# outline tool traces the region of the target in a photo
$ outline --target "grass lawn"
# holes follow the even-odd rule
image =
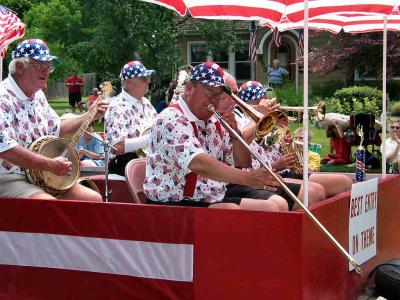
[[[313,134],[313,143],[321,144],[321,157],[326,156],[329,152],[329,139],[325,135],[325,129],[316,128],[312,125],[310,125],[311,130]],[[49,103],[53,109],[57,112],[58,115],[62,115],[69,106],[67,98],[60,98],[58,99],[49,100]],[[321,166],[321,171],[328,172],[346,172],[351,173],[356,171],[354,166],[349,167],[345,165],[339,166],[331,166],[327,167],[325,166]],[[94,130],[98,132],[103,131],[104,125],[103,123],[94,122]],[[303,127],[301,123],[290,123],[289,127],[292,133],[299,127]],[[382,171],[379,169],[367,169],[367,173],[379,173]],[[83,97],[83,102],[86,103],[88,97]],[[352,146],[353,155],[356,149]]]

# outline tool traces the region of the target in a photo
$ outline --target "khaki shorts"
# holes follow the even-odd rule
[[[44,192],[43,190],[36,186],[30,183],[28,183],[26,178],[24,175],[16,174],[2,174],[0,177],[0,197],[26,198],[30,198],[33,195],[39,192]]]

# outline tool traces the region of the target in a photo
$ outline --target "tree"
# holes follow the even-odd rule
[[[348,84],[352,84],[354,80],[354,70],[359,69],[361,76],[371,75],[380,78],[382,74],[382,32],[355,34],[340,33],[336,35],[331,35],[330,40],[321,47],[313,49],[310,53],[310,67],[311,71],[324,74],[328,74],[338,70],[345,71]],[[400,52],[400,47],[399,33],[388,33],[387,69],[389,76],[399,74]]]

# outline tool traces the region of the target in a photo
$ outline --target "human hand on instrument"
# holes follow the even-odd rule
[[[265,169],[264,168],[260,168],[255,170],[249,171],[249,181],[247,185],[252,188],[257,189],[262,189],[267,190],[272,192],[276,191],[276,190],[279,185],[278,181]],[[278,174],[277,176],[282,180],[282,179]]]
[[[50,172],[54,173],[55,175],[62,176],[66,176],[71,175],[72,171],[72,162],[67,159],[67,158],[60,156],[58,157],[56,157],[52,160],[53,162]]]
[[[112,146],[116,148],[115,149],[111,149],[112,153],[116,155],[121,155],[125,153],[125,139],[122,140]]]
[[[108,102],[107,102],[104,100],[99,100],[95,105],[91,105],[89,109],[89,112],[92,112],[94,109],[98,111],[97,112],[95,116],[95,119],[99,119],[103,118],[106,111],[108,107]]]
[[[273,111],[278,110],[280,109],[280,105],[275,103],[274,99],[276,98],[272,99],[262,99],[257,105],[253,105],[256,110],[264,115],[265,115]]]
[[[78,151],[79,158],[81,159],[85,156],[87,152],[85,148],[81,147],[80,147]]]
[[[285,154],[279,159],[272,163],[273,167],[277,170],[280,171],[285,169],[289,169],[293,168],[295,163],[297,160],[296,156],[293,154]]]

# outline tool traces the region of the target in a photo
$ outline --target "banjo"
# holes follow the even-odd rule
[[[60,138],[55,136],[43,136],[31,143],[29,150],[49,158],[54,158],[60,156],[67,158],[68,160],[72,162],[72,171],[70,175],[63,176],[59,176],[47,171],[31,169],[27,169],[25,170],[27,178],[29,182],[38,186],[51,195],[57,195],[61,194],[73,186],[77,181],[80,175],[80,159],[75,147],[81,137],[84,133],[88,126],[93,120],[97,112],[97,109],[93,109],[83,122],[77,132],[69,139]],[[111,82],[107,81],[102,84],[102,94],[93,105],[97,105],[99,101],[107,98],[112,90]]]

